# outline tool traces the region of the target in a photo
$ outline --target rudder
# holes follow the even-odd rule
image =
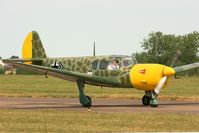
[[[26,38],[23,44],[22,53],[22,58],[27,59],[35,59],[39,58],[40,59],[47,58],[47,56],[44,48],[43,47],[43,46],[38,33],[35,31],[33,31],[29,33]]]

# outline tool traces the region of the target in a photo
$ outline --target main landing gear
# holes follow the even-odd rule
[[[145,95],[143,96],[142,101],[143,105],[144,105],[146,106],[151,105],[151,107],[158,107],[158,97],[157,99],[158,95],[153,91],[145,91]]]
[[[91,107],[92,103],[92,101],[90,97],[85,95],[84,93],[84,89],[85,85],[83,81],[77,80],[77,84],[79,91],[79,100],[82,106],[85,107]]]
[[[92,99],[88,96],[84,94],[84,90],[85,84],[83,81],[79,80],[77,80],[77,84],[79,91],[79,100],[82,106],[85,107],[89,107],[87,108],[91,107],[92,103]],[[143,105],[148,106],[150,105],[152,107],[157,107],[158,105],[158,97],[157,99],[158,95],[153,91],[145,91],[145,95],[143,96],[142,101]]]

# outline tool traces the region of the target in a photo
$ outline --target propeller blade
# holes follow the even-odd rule
[[[167,80],[167,76],[164,76],[159,82],[154,90],[157,95],[158,95],[163,87]]]

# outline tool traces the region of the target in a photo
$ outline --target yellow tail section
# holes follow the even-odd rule
[[[27,36],[23,44],[22,53],[22,58],[28,59],[26,58],[31,59],[32,57],[32,32],[30,32]]]
[[[39,35],[36,31],[33,31],[29,33],[26,38],[23,44],[22,53],[22,58],[27,59],[42,59],[47,58],[46,54],[41,41]],[[33,62],[26,62],[30,64],[31,63]]]

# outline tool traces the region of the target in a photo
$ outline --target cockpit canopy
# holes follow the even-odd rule
[[[135,59],[131,58],[133,57],[127,56],[125,57],[113,57],[108,60],[96,60],[92,62],[92,70],[98,70],[96,69],[103,70],[111,70],[110,68],[110,64],[111,65],[114,63],[118,66],[115,68],[119,69],[124,67],[128,67],[133,65],[136,64]]]
[[[122,62],[122,66],[127,67],[132,65],[135,64],[132,59],[133,58],[127,57],[125,58],[124,58]]]

